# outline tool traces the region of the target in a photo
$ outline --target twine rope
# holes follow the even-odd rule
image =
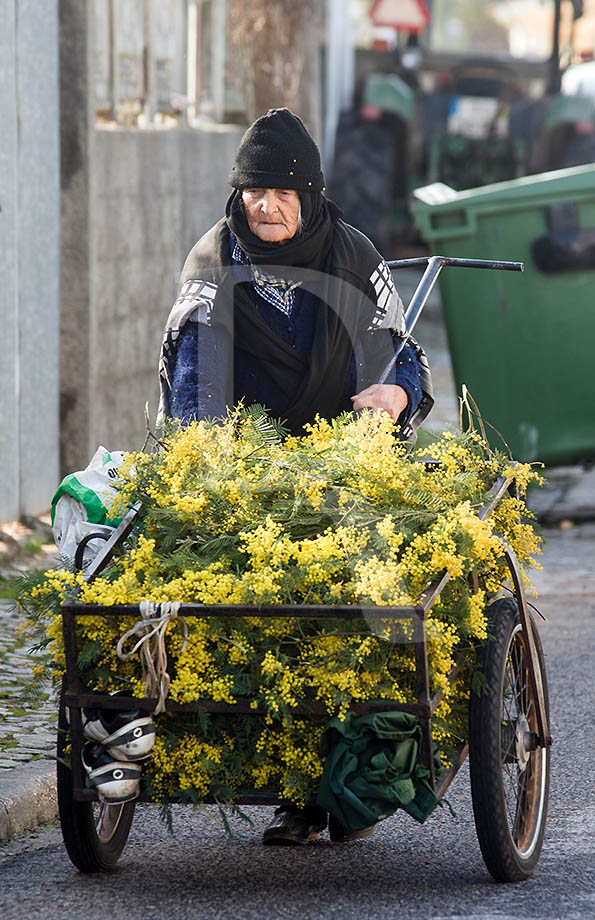
[[[151,698],[158,696],[158,701],[153,713],[157,715],[165,711],[165,701],[170,687],[170,677],[167,671],[167,655],[165,645],[165,636],[170,623],[177,620],[182,626],[184,636],[182,649],[184,653],[188,639],[188,628],[185,620],[178,615],[180,602],[166,602],[156,603],[149,601],[142,601],[139,605],[141,619],[119,639],[116,649],[118,657],[122,660],[127,660],[139,651],[146,695]],[[140,635],[132,649],[128,652],[123,651],[126,641]]]

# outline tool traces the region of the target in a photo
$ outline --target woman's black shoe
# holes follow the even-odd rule
[[[263,845],[301,845],[316,842],[326,825],[326,819],[321,826],[322,815],[318,816],[307,809],[301,810],[295,808],[281,808],[276,811],[274,818],[263,832]]]

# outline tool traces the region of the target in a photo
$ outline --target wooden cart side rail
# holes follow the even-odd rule
[[[285,801],[273,793],[261,792],[250,790],[245,793],[241,791],[233,797],[233,804],[240,806],[279,806]],[[72,791],[73,799],[78,802],[96,802],[100,800],[96,789],[89,787],[74,787]],[[200,801],[199,805],[221,805],[232,804],[208,795]],[[155,803],[159,801],[142,790],[134,802],[139,803]]]
[[[179,608],[179,615],[201,618],[213,617],[232,618],[240,617],[265,618],[344,619],[360,619],[369,616],[399,619],[412,619],[426,616],[423,606],[378,606],[285,604],[281,605],[266,605],[204,604],[182,603]],[[123,604],[100,607],[96,604],[68,603],[62,606],[62,613],[78,616],[140,616],[140,604]]]
[[[442,773],[435,789],[435,793],[438,799],[442,799],[446,791],[454,779],[465,760],[468,754],[469,748],[468,744],[463,744],[459,750],[457,756],[454,760],[451,767]]]
[[[99,707],[103,709],[127,709],[137,708],[149,712],[153,712],[158,702],[157,698],[148,697],[120,696],[116,698],[107,694],[85,693],[76,693],[67,689],[64,695],[65,704],[71,709],[77,709]],[[269,715],[269,709],[262,704],[252,705],[252,701],[245,699],[231,703],[199,698],[189,703],[179,703],[166,700],[166,712],[170,714],[195,712],[201,709],[214,714],[228,714]],[[399,703],[393,700],[378,699],[351,703],[348,710],[358,715],[366,715],[370,713],[398,711],[414,715],[421,719],[428,718],[431,712],[431,704]],[[325,703],[318,700],[305,700],[300,706],[287,708],[290,715],[298,717],[319,716],[333,718]]]
[[[486,501],[478,511],[476,516],[482,521],[490,515],[498,503],[514,483],[514,479],[510,477],[499,476],[486,496]],[[429,583],[420,596],[419,601],[419,605],[423,610],[425,615],[438,598],[440,594],[450,579],[449,573],[444,571]]]
[[[416,641],[416,674],[418,697],[420,701],[424,699],[430,702],[430,715],[421,722],[423,738],[424,761],[431,775],[432,787],[436,790],[436,781],[433,757],[433,733],[431,717],[444,695],[440,691],[430,700],[429,674],[426,637],[425,632],[425,617],[450,579],[449,571],[444,571],[428,584],[418,600],[423,613],[415,622],[416,630],[420,622],[423,627],[423,642]],[[488,517],[501,499],[512,486],[513,481],[511,477],[499,476],[487,494],[485,502],[476,515],[482,520]],[[458,660],[448,676],[449,682],[454,681],[461,665]],[[461,765],[461,761],[454,767],[450,782]]]
[[[119,546],[125,541],[132,531],[139,517],[143,504],[139,501],[134,504],[129,510],[121,522],[109,537],[103,547],[91,562],[86,570],[84,579],[86,583],[92,582],[109,564],[113,555],[114,549]],[[100,533],[95,536],[102,536]],[[82,557],[79,562],[82,564]]]
[[[479,509],[477,515],[480,520],[483,520],[489,516],[495,508],[498,503],[514,484],[514,477],[510,477],[499,476],[486,496],[486,501],[483,506]]]

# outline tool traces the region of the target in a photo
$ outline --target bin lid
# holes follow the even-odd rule
[[[541,173],[465,190],[457,191],[442,183],[437,182],[414,190],[412,208],[422,210],[426,208],[445,207],[491,206],[499,203],[514,207],[524,207],[526,202],[536,198],[548,200],[550,196],[577,197],[595,197],[595,163],[586,165]]]
[[[437,182],[414,190],[411,210],[421,234],[427,239],[450,236],[463,236],[476,231],[475,215],[486,214],[499,214],[512,211],[526,211],[532,208],[545,207],[557,202],[595,200],[595,163],[581,166],[547,172],[465,190],[457,191],[442,183]],[[450,226],[449,215],[455,216],[456,211],[463,219]],[[437,221],[442,224],[442,215],[445,219],[444,226],[439,226]]]

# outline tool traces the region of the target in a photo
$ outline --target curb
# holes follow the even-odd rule
[[[6,842],[15,835],[27,831],[33,830],[40,824],[54,820],[58,815],[55,769],[55,765],[40,760],[11,768],[0,774],[0,842]]]

